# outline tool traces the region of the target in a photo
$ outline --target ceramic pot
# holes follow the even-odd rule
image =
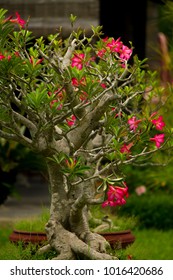
[[[98,233],[101,235],[109,242],[113,250],[114,249],[123,249],[135,242],[135,237],[132,233],[131,230],[122,230],[124,231],[108,232],[104,232]]]
[[[47,241],[47,237],[45,233],[43,232],[32,232],[17,230],[12,230],[14,231],[10,234],[9,239],[12,242],[16,243],[21,241],[22,242],[25,244],[31,243],[38,244],[45,243],[43,242]]]
[[[131,244],[135,241],[135,237],[132,233],[131,230],[123,230],[125,231],[109,232],[98,232],[98,234],[102,235],[110,244],[113,249],[118,249],[125,248]],[[37,244],[40,244],[47,241],[47,237],[45,232],[30,232],[18,230],[13,230],[9,238],[10,241],[16,243],[20,241],[21,241],[25,244],[28,244],[29,242]]]

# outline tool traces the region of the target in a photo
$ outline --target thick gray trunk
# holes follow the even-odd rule
[[[63,174],[57,164],[51,161],[47,161],[48,168],[51,197],[50,218],[48,222],[45,227],[48,239],[48,244],[39,250],[40,253],[44,252],[48,250],[52,249],[56,250],[57,254],[56,259],[75,259],[80,257],[87,259],[113,259],[113,257],[106,253],[106,249],[110,246],[109,245],[106,240],[101,236],[97,234],[90,231],[88,223],[87,203],[88,199],[88,192],[68,190],[68,186],[66,186],[64,181]]]

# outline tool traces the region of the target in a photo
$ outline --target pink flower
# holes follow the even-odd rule
[[[77,80],[78,79],[73,77],[72,80],[72,85],[76,87],[80,86],[79,85],[79,81]]]
[[[74,54],[74,57],[73,55],[71,66],[73,67],[77,67],[80,71],[83,67],[83,61],[85,56],[84,53],[80,53],[78,54]]]
[[[160,148],[161,145],[164,141],[164,136],[166,135],[162,134],[158,134],[156,135],[152,138],[150,138],[150,141],[154,141],[157,148]]]
[[[124,189],[124,187],[115,186],[111,186],[110,184],[109,189],[107,193],[108,197],[108,200],[119,199],[120,199],[125,196],[128,196],[128,189],[127,185]]]
[[[121,49],[123,44],[120,40],[120,39],[119,37],[116,41],[114,38],[110,41],[112,42],[107,43],[106,47],[107,46],[112,52],[120,52]]]
[[[120,149],[120,152],[123,153],[129,154],[131,151],[130,150],[133,145],[133,142],[129,143],[128,145],[124,144]]]
[[[163,120],[163,116],[160,116],[156,119],[151,120],[151,122],[155,125],[156,129],[161,130],[162,130],[165,125],[164,121]]]
[[[109,37],[106,37],[101,40],[106,43],[107,43],[109,39]]]
[[[107,87],[105,83],[100,83],[100,85],[103,89],[107,89],[105,88]]]
[[[110,185],[107,194],[107,200],[102,203],[102,207],[110,206],[113,207],[124,205],[126,202],[125,197],[128,197],[128,188],[125,182],[124,183],[125,187],[113,186]]]
[[[131,49],[124,45],[122,45],[122,47],[120,51],[120,58],[124,60],[128,60],[130,57],[132,53],[132,49]]]
[[[65,121],[67,122],[67,123],[69,127],[73,126],[75,123],[76,119],[75,115],[73,115]]]
[[[122,112],[117,112],[119,113],[116,113],[114,117],[117,118],[121,118],[123,116]],[[116,112],[117,110],[117,108],[116,107],[112,107],[112,112]]]
[[[10,61],[12,57],[13,56],[9,55],[7,57],[8,61]]]
[[[142,121],[140,120],[136,120],[138,119],[134,116],[128,120],[128,124],[130,125],[130,129],[134,131],[135,132],[136,128],[137,130],[138,124]]]
[[[17,23],[18,24],[23,28],[24,28],[24,26],[26,23],[26,21],[21,18],[18,12],[14,13],[16,14],[16,18],[14,19],[13,20],[10,16],[7,20],[8,20],[13,23]]]
[[[116,41],[113,37],[110,42],[108,39],[104,41],[107,43],[106,46],[106,47],[110,49],[111,52],[115,52],[119,54],[120,58],[123,60],[128,60],[130,57],[132,53],[132,49],[128,48],[127,46],[123,45],[122,41],[120,41],[120,36]],[[100,51],[98,55],[98,56],[102,57],[105,51],[101,50]]]
[[[17,50],[14,54],[16,57],[20,57],[20,55],[18,51]]]
[[[0,60],[4,59],[6,57],[0,53]]]
[[[97,56],[101,58],[103,57],[106,52],[106,50],[105,49],[101,49],[97,52]]]
[[[61,110],[63,106],[63,101],[62,103],[64,96],[64,90],[60,91],[58,90],[54,92],[54,94],[56,98],[57,99],[53,99],[50,103],[50,106],[51,108],[55,106],[54,104],[57,104],[57,110]],[[53,93],[52,92],[48,92],[48,95],[51,96],[52,96]]]
[[[61,102],[60,105],[58,100],[52,100],[50,103],[50,107],[53,108],[55,103],[57,106],[57,108],[55,109],[60,110],[63,108],[63,104]]]
[[[146,187],[144,186],[140,186],[136,188],[135,191],[138,196],[142,195],[142,194],[146,193]]]
[[[103,208],[108,206],[113,207],[115,206],[115,203],[116,202],[107,200],[103,202],[102,205]]]
[[[81,85],[85,86],[86,84],[86,79],[87,78],[83,77],[79,80],[77,78],[73,77],[72,80],[72,85],[76,87],[80,86]]]
[[[85,102],[83,101],[87,102],[88,100],[88,94],[86,92],[82,91],[79,97],[82,102]]]
[[[156,114],[157,116],[157,112],[153,112],[150,117],[151,118],[153,118]]]

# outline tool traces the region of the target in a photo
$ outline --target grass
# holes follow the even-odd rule
[[[14,227],[16,230],[20,230],[36,232],[43,232],[45,228],[45,225],[49,218],[49,209],[44,208],[42,211],[41,215],[37,216],[34,218],[30,218],[22,220],[15,222]]]
[[[0,226],[0,249],[1,247],[0,254],[0,260],[43,260],[47,259],[52,258],[52,254],[54,254],[54,252],[48,254],[40,255],[42,256],[37,255],[37,252],[38,246],[34,244],[31,244],[31,243],[24,247],[21,241],[17,245],[9,241],[9,237],[12,232],[14,228],[14,224],[10,223],[12,224],[7,223],[9,224],[4,224]]]
[[[114,223],[120,230],[130,228],[136,239],[134,243],[125,249],[117,250],[116,252],[112,252],[121,260],[133,259],[136,260],[173,260],[173,230],[164,231],[153,229],[139,229],[134,218],[125,219],[114,216]],[[48,255],[38,256],[36,253],[37,249],[35,245],[31,244],[24,248],[22,244],[16,245],[9,241],[9,236],[12,231],[14,227],[20,229],[26,230],[26,227],[33,229],[34,225],[40,226],[36,228],[40,231],[48,217],[46,211],[45,211],[42,216],[36,219],[20,221],[15,224],[9,223],[4,224],[0,226],[0,260],[27,260],[48,259],[52,257],[52,255]],[[105,212],[99,213],[97,218],[101,217],[101,215]]]
[[[173,230],[164,231],[153,229],[144,229],[142,230],[133,230],[133,234],[135,235],[136,239],[134,243],[124,250],[119,251],[118,254],[119,259],[126,259],[130,258],[136,260],[173,260]]]

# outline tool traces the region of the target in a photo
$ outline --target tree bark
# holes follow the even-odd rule
[[[50,218],[45,227],[45,228],[49,244],[39,249],[39,253],[44,253],[44,252],[52,249],[57,252],[57,257],[54,259],[80,259],[78,258],[87,259],[117,259],[106,252],[110,245],[101,235],[90,231],[88,220],[88,213],[87,208],[90,197],[90,185],[85,185],[86,191],[84,191],[78,186],[78,190],[74,189],[70,189],[74,187],[67,186],[63,176],[63,174],[57,164],[50,160],[47,162],[49,177],[51,196]]]

